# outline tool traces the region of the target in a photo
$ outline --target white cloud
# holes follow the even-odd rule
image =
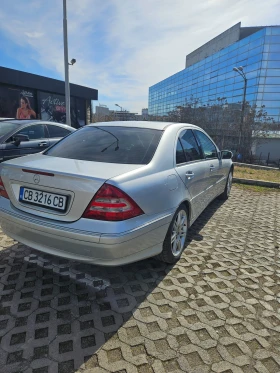
[[[33,38],[40,38],[45,35],[43,34],[45,33],[39,32],[33,31],[35,32],[25,32],[25,34],[27,37],[32,39]]]
[[[68,0],[69,59],[76,58],[77,62],[70,70],[71,82],[99,89],[100,102],[113,106],[117,103],[129,110],[140,112],[141,108],[147,106],[149,86],[183,69],[186,55],[241,20],[243,26],[278,24],[279,0],[234,0],[206,0],[194,2],[190,0],[106,0]],[[56,0],[28,2],[28,6],[18,0],[14,0],[12,5],[8,1],[1,5],[0,14],[0,27],[13,42],[22,45],[26,41],[27,58],[35,58],[42,66],[58,73],[64,79],[62,17],[62,1]]]

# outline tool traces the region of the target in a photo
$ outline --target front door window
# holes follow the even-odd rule
[[[45,135],[45,125],[41,124],[36,124],[38,125],[34,125],[26,127],[21,130],[14,135],[14,136],[18,134],[27,135],[29,138],[29,140],[37,140],[49,137]]]
[[[209,139],[210,138],[203,133],[203,132],[196,130],[195,129],[195,133],[202,148],[204,155],[205,159],[211,159],[218,158],[217,148],[216,147],[213,142]]]

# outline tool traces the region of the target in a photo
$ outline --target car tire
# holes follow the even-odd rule
[[[229,197],[231,189],[233,177],[233,173],[232,169],[231,169],[228,175],[228,176],[224,191],[223,192],[218,198],[222,200],[227,200]]]
[[[156,257],[160,260],[166,263],[170,264],[174,263],[179,260],[184,249],[185,248],[188,230],[188,212],[187,208],[182,204],[176,211],[168,229],[165,239],[163,243],[163,249],[161,253]]]

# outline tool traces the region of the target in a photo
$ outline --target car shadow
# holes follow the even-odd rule
[[[133,319],[135,313],[173,268],[173,265],[163,263],[153,258],[136,263],[117,267],[103,267],[75,262],[44,254],[20,244],[9,245],[7,241],[7,248],[0,252],[0,293],[1,297],[0,314],[0,371],[23,371],[29,368],[43,372],[62,372],[73,373],[81,367],[90,368],[99,367],[98,358],[96,352],[109,341],[115,338],[124,340],[138,337],[137,327],[123,328],[121,333],[116,334],[126,322]],[[215,199],[205,210],[190,229],[188,242],[203,240],[203,236],[199,233],[223,203]]]
[[[224,200],[214,199],[202,213],[189,229],[187,241],[187,245],[193,241],[203,241],[203,236],[199,233],[213,216],[219,208],[223,205],[225,201]]]

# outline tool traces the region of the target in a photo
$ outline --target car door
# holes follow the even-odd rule
[[[69,130],[63,127],[59,126],[55,124],[46,124],[49,136],[49,138],[50,146],[56,143],[57,142],[62,138],[66,136],[72,132],[69,128]]]
[[[207,170],[205,167],[203,156],[196,139],[191,129],[184,129],[179,133],[176,146],[176,165],[175,169],[178,174],[185,185],[186,189],[186,198],[187,196],[187,190],[191,196],[192,214],[192,219],[195,219],[201,212],[204,208],[205,204],[205,187],[204,183]]]
[[[39,123],[37,124],[33,124],[29,126],[27,126],[22,129],[15,134],[14,133],[14,137],[18,134],[26,135],[29,137],[29,141],[22,141],[18,147],[19,147],[20,152],[20,156],[41,152],[49,147],[49,140],[45,124]]]
[[[3,156],[0,158],[4,158],[0,161],[6,161],[15,158],[20,157],[20,151],[19,147],[15,145],[12,139],[10,139],[6,141],[6,143],[1,145],[2,153]]]
[[[194,133],[201,148],[204,156],[205,161],[204,162],[206,166],[205,183],[207,202],[207,204],[211,202],[219,193],[219,189],[222,178],[222,166],[220,158],[219,160],[218,150],[216,146],[212,140],[203,132],[199,130],[194,130]]]

